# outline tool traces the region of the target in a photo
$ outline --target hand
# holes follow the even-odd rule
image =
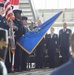
[[[57,50],[55,51],[59,53],[59,49],[55,49]]]
[[[43,45],[46,46],[46,44]]]
[[[9,39],[13,39],[13,37],[12,36],[8,36]]]
[[[13,26],[13,29],[17,29],[17,26]]]

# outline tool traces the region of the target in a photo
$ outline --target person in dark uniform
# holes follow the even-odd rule
[[[43,68],[44,66],[44,38],[43,38],[36,48],[35,53],[35,59],[36,67],[34,68]]]
[[[24,28],[26,32],[25,33],[30,31],[30,29],[29,29],[27,21],[29,19],[25,16],[22,16],[22,21]]]
[[[69,51],[70,53],[69,48],[70,47],[69,40],[70,36],[72,32],[71,30],[67,28],[67,24],[65,22],[63,25],[63,30],[62,28],[59,32],[59,43],[60,49],[60,53],[62,57],[61,60],[62,58],[61,62],[62,64],[68,61],[70,56],[70,55]]]
[[[44,37],[40,42],[36,48],[35,53],[35,59],[36,67],[34,68],[43,68],[44,66],[44,42],[45,44],[44,40],[45,42]],[[41,25],[41,20],[37,20],[37,24],[38,26]]]
[[[71,45],[72,54],[72,58],[67,62],[54,70],[50,75],[74,75],[74,32],[71,37],[70,43]]]
[[[0,3],[0,28],[2,28],[2,31],[4,29],[4,30],[7,30],[8,32],[9,27],[5,19],[3,16],[4,13],[4,4],[3,3]],[[6,53],[4,53],[5,55],[2,55],[2,56],[4,56],[5,58],[4,58],[4,62],[0,59],[0,75],[8,75],[6,66],[5,66],[6,54],[7,54],[7,51],[5,51]],[[2,36],[3,36],[4,34],[3,35],[1,34],[0,36],[1,36],[0,38],[1,39]],[[0,51],[2,51],[0,47]],[[1,58],[1,54],[0,54],[0,58]],[[4,39],[5,37],[3,37]],[[2,49],[4,49],[3,47]],[[0,41],[0,42],[2,42]],[[2,53],[3,54],[3,52]],[[0,53],[1,53],[1,52]]]
[[[27,61],[29,57],[28,53],[23,50],[22,55],[22,70],[27,70]],[[29,28],[26,26],[28,25],[27,22],[28,18],[26,16],[22,16],[22,21],[24,28],[26,32],[25,33],[29,32]]]
[[[6,17],[4,15],[4,19],[6,23],[5,22],[5,24],[9,27],[8,32],[8,36],[9,34],[8,40],[9,44],[8,45],[8,49],[6,57],[5,64],[7,68],[8,73],[12,72],[12,57],[13,55],[12,50],[12,46],[13,42],[10,41],[12,41],[14,37],[11,37],[15,34],[13,34],[14,32],[12,31],[14,30],[12,29],[17,30],[17,27],[12,24],[14,23],[11,23],[10,17],[7,21],[7,23],[6,21]],[[13,6],[10,7],[13,9]],[[12,28],[13,25],[13,29]],[[13,20],[13,19],[12,18],[12,20]]]
[[[22,11],[18,9],[13,11],[14,12],[15,20],[13,20],[13,21],[15,25],[15,27],[16,25],[18,29],[16,30],[15,31],[15,41],[17,42],[23,35],[24,33],[25,35],[25,32],[22,21],[21,20],[22,16],[21,15]],[[22,71],[22,52],[23,50],[16,44],[15,54],[14,67],[15,71],[19,71],[17,72]]]
[[[54,33],[54,28],[52,26],[50,29],[50,34],[47,34],[46,37],[46,49],[48,50],[49,62],[49,68],[54,68],[55,66],[55,62],[56,54],[56,50],[58,50],[58,35]]]
[[[2,28],[8,30],[9,28],[9,27],[6,22],[5,18],[2,16],[4,13],[4,4],[2,3],[0,3],[0,28]],[[5,63],[6,63],[6,62],[5,61]]]
[[[9,27],[5,19],[2,15],[4,14],[4,4],[2,3],[0,3],[0,28],[2,28],[8,30],[9,28]]]

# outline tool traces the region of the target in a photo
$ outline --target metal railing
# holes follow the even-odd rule
[[[33,15],[34,20],[33,18],[34,24],[38,18],[37,11],[36,13],[34,2],[33,4],[33,0],[29,0],[29,1],[31,8]]]

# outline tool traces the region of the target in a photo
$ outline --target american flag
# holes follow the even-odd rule
[[[19,0],[10,0],[10,3],[13,5],[19,5]]]
[[[0,0],[0,3],[4,3],[4,0]]]
[[[13,11],[11,5],[10,0],[5,0],[4,6],[5,8],[5,16],[7,21],[10,21],[10,18],[14,19],[14,16]]]

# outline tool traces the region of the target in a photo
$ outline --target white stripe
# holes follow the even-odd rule
[[[6,6],[7,3],[11,1],[9,0],[7,0],[4,5]]]
[[[19,5],[13,5],[14,9],[13,7],[13,10],[18,9],[19,9]]]
[[[12,11],[11,6],[12,5],[8,5],[5,9],[5,12],[10,8]]]

